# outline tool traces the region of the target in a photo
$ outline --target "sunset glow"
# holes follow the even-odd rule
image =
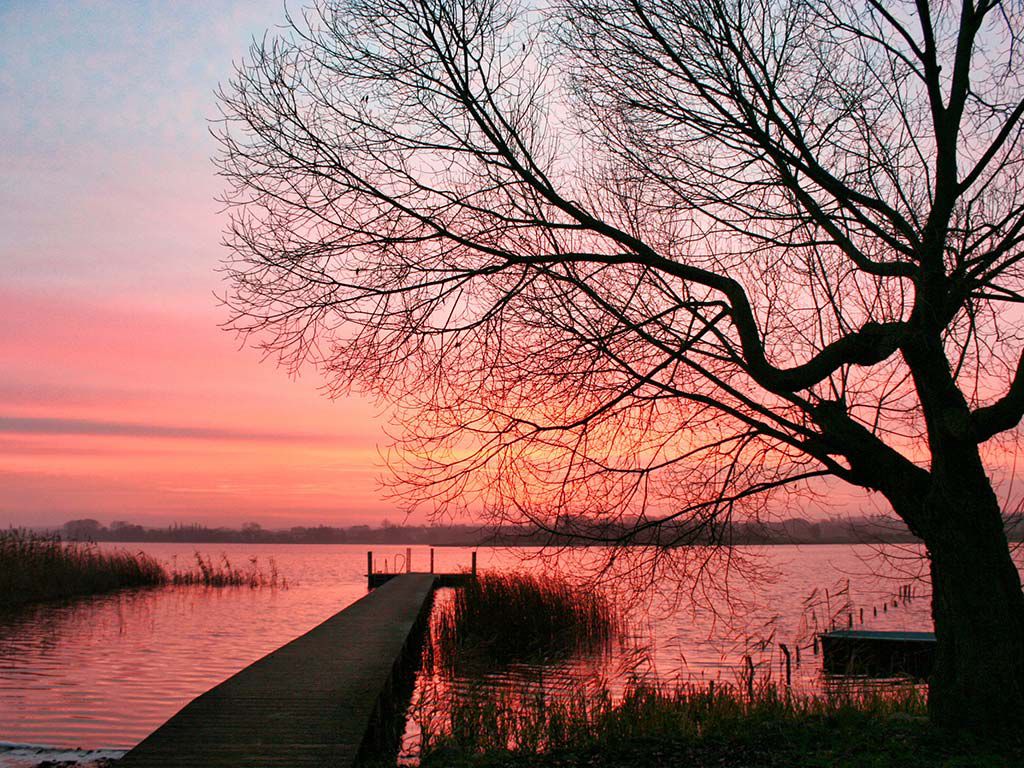
[[[221,187],[209,158],[214,149],[205,122],[215,114],[213,92],[249,39],[280,20],[281,3],[275,1],[216,5],[98,3],[77,11],[26,3],[5,4],[0,11],[0,137],[5,181],[0,190],[0,429],[0,524],[53,525],[81,516],[159,525],[182,521],[234,526],[250,520],[266,525],[379,523],[388,508],[379,491],[381,420],[373,406],[357,399],[327,400],[311,371],[296,381],[217,326],[225,320],[215,294],[223,292],[218,270],[222,221],[215,198]]]

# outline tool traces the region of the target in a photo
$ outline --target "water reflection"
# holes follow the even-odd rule
[[[186,588],[121,593],[55,605],[37,606],[0,618],[0,741],[91,748],[129,748],[200,693],[327,618],[366,593],[366,547],[323,545],[222,545],[203,550],[216,557],[223,551],[234,561],[275,558],[290,587],[284,590]],[[917,597],[883,611],[881,607],[908,579],[909,559],[878,560],[873,547],[835,546],[746,548],[738,554],[747,573],[733,581],[729,593],[672,581],[671,576],[655,579],[640,569],[608,581],[630,586],[616,596],[630,616],[630,631],[605,653],[582,654],[550,664],[512,664],[449,677],[420,674],[416,690],[442,702],[474,688],[511,691],[574,690],[603,684],[619,696],[633,678],[678,682],[741,684],[745,656],[749,656],[757,677],[781,680],[784,673],[783,643],[792,651],[792,679],[796,689],[825,691],[835,683],[820,676],[821,658],[813,653],[812,634],[852,615],[858,628],[862,607],[868,629],[930,630],[930,608],[924,584],[918,584]],[[578,576],[597,563],[601,553],[585,551],[564,553],[558,560],[522,558],[523,551],[480,550],[481,569],[561,570]],[[449,548],[436,550],[437,571],[455,571],[470,563],[470,549]],[[162,544],[143,547],[165,562],[191,559],[194,546]],[[403,547],[373,547],[380,560],[405,552]],[[426,547],[414,548],[413,567],[430,562]]]
[[[288,589],[178,587],[123,592],[55,604],[38,604],[0,617],[0,742],[91,748],[129,748],[200,693],[327,618],[365,593],[364,551],[354,548],[303,546],[254,548],[227,544],[223,548],[234,561],[256,554],[263,560],[273,556],[291,584]],[[190,558],[194,549],[187,545],[152,545],[145,548],[165,561]]]

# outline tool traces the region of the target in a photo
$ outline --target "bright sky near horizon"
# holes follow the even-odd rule
[[[225,221],[214,199],[222,189],[209,158],[216,152],[206,119],[216,116],[214,91],[246,51],[249,39],[284,20],[283,0],[0,2],[0,423],[0,525],[55,525],[75,516],[158,524],[189,521],[233,525],[252,520],[267,526],[378,523],[390,507],[378,491],[383,422],[373,405],[353,397],[332,402],[317,391],[320,380],[312,370],[296,381],[216,326],[226,317],[213,295],[223,290],[216,270],[223,253],[219,235]]]

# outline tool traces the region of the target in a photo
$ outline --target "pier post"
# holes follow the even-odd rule
[[[373,554],[372,550],[367,552],[367,577],[371,576],[373,572]]]
[[[861,624],[865,623],[864,622],[864,610],[862,606],[859,610],[859,619]]]
[[[412,550],[411,547],[406,547],[406,573],[411,573],[411,554]]]
[[[472,563],[471,570],[472,576],[475,578],[477,574],[477,552],[475,549],[472,553],[472,557],[471,562]]]
[[[429,572],[434,574],[434,551],[435,553],[433,546],[430,549],[430,567]]]
[[[747,671],[746,679],[748,696],[748,701],[753,701],[754,697],[754,683],[755,671],[753,662],[751,656],[745,654],[744,659]]]

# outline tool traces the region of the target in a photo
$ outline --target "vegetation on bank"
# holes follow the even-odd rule
[[[0,532],[0,605],[16,606],[20,604],[110,591],[126,587],[150,587],[164,584],[168,575],[162,565],[152,556],[124,551],[103,551],[93,545],[62,542],[58,536],[44,536],[21,530],[9,529]]]
[[[195,564],[189,567],[168,569],[157,559],[147,553],[122,550],[102,550],[94,544],[63,541],[56,535],[45,536],[18,529],[0,530],[0,607],[12,607],[28,603],[110,592],[118,589],[181,585],[271,587],[287,585],[271,561],[269,572],[264,572],[252,558],[247,568],[235,567],[224,557],[218,564],[196,553]]]
[[[818,695],[799,694],[768,677],[740,684],[668,685],[637,679],[614,692],[605,681],[585,673],[575,683],[554,671],[573,656],[606,647],[615,636],[628,634],[623,617],[600,592],[575,590],[564,581],[525,574],[482,574],[479,579],[436,604],[424,657],[424,669],[431,678],[410,711],[417,726],[421,768],[647,768],[689,766],[696,768],[870,767],[933,768],[992,768],[1024,764],[1024,738],[984,741],[937,730],[928,722],[925,692],[918,684],[870,687],[853,684]],[[528,662],[519,671],[551,666],[553,674],[523,675],[502,663]]]
[[[432,621],[429,663],[451,666],[469,657],[495,663],[508,663],[530,659],[565,657],[572,654],[598,651],[606,647],[621,628],[621,620],[611,601],[599,591],[577,589],[564,580],[527,573],[484,573],[455,591],[451,600],[438,604]]]
[[[912,687],[886,692],[850,692],[829,696],[799,696],[765,680],[757,687],[753,698],[733,686],[703,687],[689,685],[669,689],[646,683],[633,683],[617,701],[605,686],[549,694],[490,688],[483,698],[455,696],[444,720],[422,734],[421,761],[423,768],[500,768],[553,767],[624,768],[628,766],[702,766],[759,768],[898,765],[904,768],[955,766],[997,767],[1024,764],[1024,741],[980,741],[943,733],[928,725],[923,692]]]

